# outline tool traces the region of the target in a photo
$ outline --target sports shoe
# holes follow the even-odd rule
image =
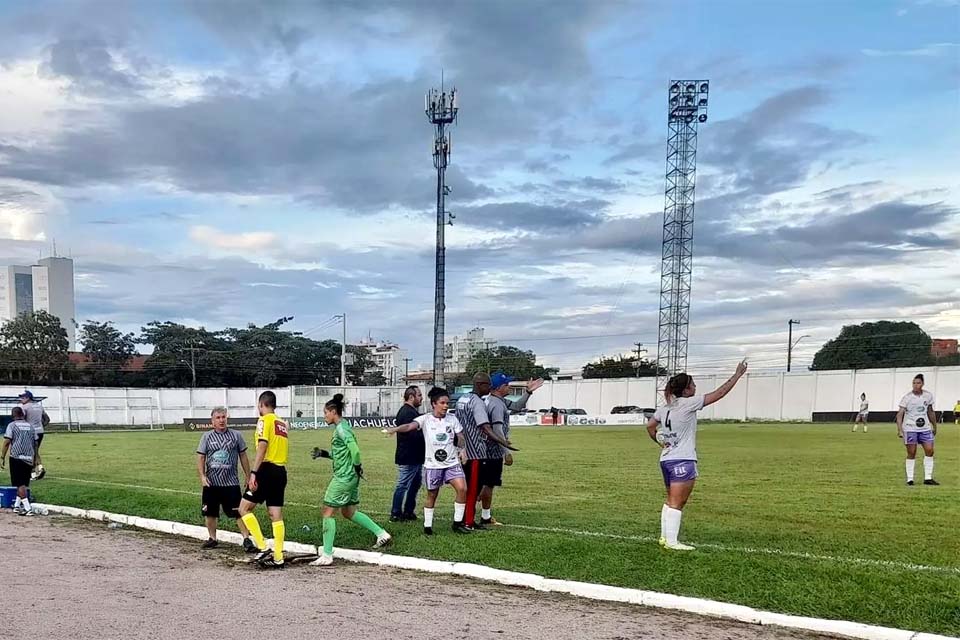
[[[212,549],[218,547],[218,541],[214,539],[209,539],[201,545],[201,549]]]
[[[405,514],[401,517],[403,521],[414,522],[418,520],[418,518],[416,514]]]
[[[467,526],[460,522],[454,522],[452,526],[452,530],[456,533],[461,534],[471,534],[475,530]]]
[[[333,565],[334,559],[332,555],[323,554],[314,561],[308,564],[311,566],[318,566],[323,567]]]
[[[24,511],[23,507],[14,507],[13,509],[13,513],[17,515],[23,515]]]
[[[259,550],[257,554],[253,557],[253,562],[258,564],[264,562],[268,558],[272,558],[272,551],[268,549]]]
[[[271,555],[261,561],[258,561],[258,566],[265,569],[283,569],[285,566],[285,562],[282,561],[278,562],[274,559],[271,552]]]
[[[914,481],[912,480],[910,480],[905,483],[909,486],[913,486],[914,485]]]
[[[242,547],[245,552],[250,553],[258,553],[259,551],[252,539],[248,537],[243,539]]]
[[[923,481],[924,486],[925,485],[929,485],[938,486],[941,484],[937,481],[932,479],[927,479]]]
[[[481,520],[481,524],[484,528],[492,526],[495,527],[501,527],[504,525],[495,519],[496,518],[491,517],[491,518]]]
[[[373,547],[374,549],[388,547],[392,542],[392,536],[385,531],[379,535]]]
[[[405,517],[398,515],[392,515],[389,517],[389,521],[394,523],[403,521]]]
[[[432,527],[424,527],[423,531],[424,535],[431,536],[432,536],[434,532]]]
[[[475,522],[471,525],[464,525],[468,528],[472,530],[476,530],[483,531],[489,528],[482,522]]]
[[[34,480],[39,480],[45,477],[46,471],[42,464],[37,466],[34,471],[31,475]]]
[[[669,550],[682,551],[690,551],[695,550],[695,547],[685,544],[679,542],[673,543],[667,542],[665,539],[661,545],[665,549]]]

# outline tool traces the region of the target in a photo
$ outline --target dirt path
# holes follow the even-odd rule
[[[0,512],[0,536],[4,551],[0,564],[0,585],[7,612],[0,626],[0,638],[69,638],[73,640],[183,640],[220,638],[269,639],[443,640],[491,638],[561,640],[605,639],[610,640],[715,638],[729,640],[810,640],[818,636],[663,612],[641,607],[611,604],[420,573],[341,563],[331,570],[294,565],[280,572],[266,572],[232,561],[241,555],[235,546],[204,553],[195,542],[128,529],[108,529],[106,525],[59,517],[24,518]]]

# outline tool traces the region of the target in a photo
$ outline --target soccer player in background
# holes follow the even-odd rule
[[[501,434],[494,433],[483,397],[489,394],[491,386],[490,376],[485,373],[476,373],[473,379],[473,388],[471,392],[463,395],[457,401],[456,415],[464,430],[465,446],[464,454],[465,460],[464,471],[467,477],[467,497],[465,519],[465,527],[485,529],[485,525],[476,521],[476,504],[482,488],[501,483],[503,457],[499,449],[492,451],[487,442],[492,441],[512,451],[516,451]]]
[[[255,559],[259,566],[266,568],[284,568],[283,545],[286,529],[282,517],[282,511],[287,480],[286,467],[288,456],[288,424],[275,414],[277,401],[273,391],[264,391],[258,398],[258,409],[260,414],[255,435],[257,447],[253,468],[250,472],[246,490],[240,504],[241,519],[246,526],[259,552]],[[274,538],[274,549],[272,553],[268,550],[257,518],[253,511],[256,505],[266,503]]]
[[[854,423],[852,431],[856,433],[858,424],[863,424],[863,432],[866,433],[868,428],[867,423],[869,408],[869,404],[865,393],[862,393],[860,398],[861,400],[859,411],[855,417]]]
[[[397,432],[397,438],[395,456],[395,463],[398,467],[398,478],[393,495],[390,518],[391,522],[416,520],[416,497],[421,485],[425,452],[424,439],[419,433],[407,432]],[[422,394],[418,386],[412,385],[404,391],[404,403],[397,414],[395,425],[405,425],[411,423],[420,415],[419,408],[422,402]]]
[[[510,383],[516,379],[501,372],[491,375],[491,392],[484,399],[492,429],[496,433],[509,443],[510,423],[510,414],[523,410],[532,394],[544,384],[542,379],[530,380],[524,388],[519,401],[509,401],[506,397],[510,392]],[[497,473],[488,474],[495,483],[488,486],[484,486],[480,494],[481,506],[481,524],[485,526],[502,526],[492,515],[492,501],[495,486],[502,486],[503,463],[512,464],[512,455],[509,450],[493,440],[488,440],[488,457],[499,456],[500,460]]]
[[[18,396],[24,415],[24,419],[32,425],[36,436],[35,455],[35,462],[31,477],[38,480],[43,478],[45,474],[40,455],[40,447],[44,438],[44,428],[49,424],[50,419],[40,404],[36,402],[32,392],[26,390]]]
[[[934,441],[937,430],[937,423],[934,408],[935,399],[932,393],[923,389],[924,381],[923,374],[917,374],[912,381],[912,390],[901,399],[896,419],[898,437],[903,439],[907,453],[905,466],[907,485],[914,486],[914,477],[916,450],[918,442],[924,450],[924,485],[940,485],[933,477],[934,463]]]
[[[201,509],[208,532],[208,539],[201,547],[208,550],[217,546],[217,524],[221,507],[225,516],[235,519],[243,540],[243,549],[248,552],[254,552],[258,549],[249,536],[249,532],[240,515],[239,508],[242,496],[237,470],[238,461],[242,467],[245,478],[250,476],[250,465],[245,442],[239,431],[228,428],[228,416],[226,407],[216,407],[211,412],[212,431],[203,433],[197,451],[198,457],[197,466],[202,488]]]
[[[359,447],[350,422],[342,418],[344,407],[344,398],[342,394],[337,394],[323,406],[325,423],[334,427],[330,451],[315,448],[313,458],[324,457],[331,458],[333,462],[333,476],[323,497],[322,523],[323,539],[323,552],[317,560],[310,564],[314,566],[330,566],[333,562],[334,541],[336,534],[336,521],[335,516],[338,512],[345,518],[365,528],[376,536],[375,548],[381,548],[389,545],[392,540],[392,536],[366,515],[356,509],[360,501],[359,486],[363,473]]]
[[[36,451],[36,435],[32,426],[25,418],[25,413],[21,407],[14,407],[11,412],[12,421],[7,425],[3,438],[3,443],[0,449],[0,470],[4,465],[9,451],[10,457],[10,469],[11,485],[17,488],[17,496],[14,507],[14,512],[22,516],[34,516],[29,499],[28,490],[31,479],[31,473],[34,467]]]
[[[955,423],[956,424],[960,425],[960,400],[957,401],[953,409],[953,415]]]
[[[463,446],[463,429],[456,417],[449,411],[449,393],[444,389],[435,387],[428,394],[433,412],[415,418],[413,422],[386,429],[387,432],[397,434],[414,433],[423,440],[425,445],[424,478],[427,490],[427,497],[424,509],[424,534],[433,535],[432,529],[436,499],[443,484],[449,484],[456,492],[454,508],[453,532],[464,534],[473,533],[464,524],[467,487],[465,477],[458,456],[459,449]]]
[[[715,390],[704,395],[698,395],[696,386],[691,376],[685,373],[675,375],[668,381],[665,391],[666,404],[658,408],[647,424],[648,435],[661,447],[660,466],[666,488],[666,500],[661,510],[661,535],[658,543],[665,549],[687,551],[695,548],[678,541],[683,509],[692,492],[698,474],[696,444],[697,412],[725,397],[747,371],[746,361],[742,361],[731,378]]]

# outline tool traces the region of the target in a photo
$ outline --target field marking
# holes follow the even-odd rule
[[[698,548],[737,553],[775,556],[822,562],[829,562],[910,571],[953,574],[960,575],[960,567],[949,567],[909,563],[887,560],[814,554],[807,552],[750,547],[739,547],[710,543],[692,543]],[[653,536],[613,534],[593,531],[514,524],[503,524],[508,528],[566,535],[638,542],[657,542],[657,538]],[[48,476],[46,479],[133,489],[198,496],[199,492],[159,487],[56,476]],[[286,502],[287,505],[314,508],[319,508],[319,504],[292,502]],[[365,510],[365,513],[376,515],[390,515],[383,512]]]

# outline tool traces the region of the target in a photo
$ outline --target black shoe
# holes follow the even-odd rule
[[[414,514],[404,514],[401,518],[403,521],[414,522],[418,520],[418,517]]]
[[[923,481],[924,486],[925,485],[929,485],[938,486],[941,484],[937,481],[932,479],[928,479]]]
[[[482,522],[474,522],[469,528],[476,530],[486,530],[489,528]]]
[[[431,536],[433,535],[433,528],[431,527],[424,527],[423,531],[424,535]]]
[[[403,516],[396,515],[392,515],[388,518],[390,522],[400,522],[404,520]]]
[[[201,549],[212,549],[218,547],[218,541],[214,539],[209,539],[201,545]]]
[[[473,533],[473,530],[469,527],[460,522],[454,522],[452,526],[452,530],[456,533],[461,534],[468,534]]]
[[[271,552],[271,555],[261,561],[257,563],[260,568],[269,569],[283,569],[285,566],[285,561],[277,562],[273,557]]]
[[[905,483],[909,486],[913,486],[914,485],[914,481],[912,480],[910,480]]]
[[[257,555],[254,555],[253,562],[259,564],[265,561],[269,558],[273,559],[272,558],[272,551],[268,549],[258,550]]]
[[[254,542],[249,537],[244,539],[242,544],[243,550],[247,553],[258,553],[259,551]]]

